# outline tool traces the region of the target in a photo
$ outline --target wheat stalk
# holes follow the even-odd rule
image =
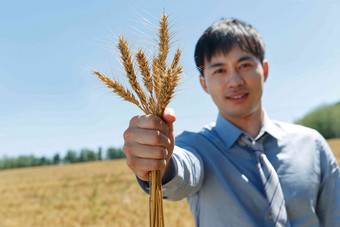
[[[121,97],[125,100],[135,104],[143,111],[147,114],[153,114],[161,117],[164,110],[169,103],[174,94],[175,90],[178,85],[182,71],[182,66],[179,64],[181,53],[180,49],[177,50],[169,67],[167,67],[167,58],[170,47],[170,39],[168,25],[168,17],[164,11],[159,23],[157,46],[158,48],[157,57],[154,55],[150,66],[146,56],[140,47],[135,56],[139,71],[142,77],[144,86],[150,95],[147,96],[138,81],[136,73],[134,69],[134,63],[129,46],[123,36],[119,36],[119,42],[117,46],[120,53],[121,61],[130,85],[132,89],[139,99],[139,101],[135,98],[134,94],[117,82],[112,80],[105,75],[93,70],[93,73],[97,75],[99,79],[112,89],[114,93]],[[151,227],[164,227],[163,203],[161,185],[161,175],[160,171],[150,171],[150,181],[149,218]]]

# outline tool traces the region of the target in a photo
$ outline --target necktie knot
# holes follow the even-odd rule
[[[238,143],[240,146],[248,148],[255,152],[259,152],[263,153],[263,142],[264,136],[263,136],[259,139],[257,141],[253,140],[247,136],[243,134],[239,136]]]
[[[263,163],[263,143],[264,136],[263,136],[259,139],[256,141],[247,136],[243,134],[241,134],[237,142],[241,146],[249,149],[253,152],[255,153],[257,161],[258,164],[262,165]]]

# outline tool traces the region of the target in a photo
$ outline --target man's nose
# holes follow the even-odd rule
[[[242,77],[241,77],[237,71],[233,70],[232,72],[231,70],[229,77],[228,76],[228,81],[227,83],[228,87],[232,88],[236,88],[241,86],[244,85],[244,81]]]

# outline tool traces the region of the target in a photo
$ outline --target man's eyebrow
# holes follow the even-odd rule
[[[214,63],[208,66],[209,69],[216,67],[224,66],[225,64],[221,62],[218,62]]]
[[[253,56],[249,54],[248,56],[248,54],[242,57],[237,60],[238,63],[244,61],[251,60],[255,60]],[[207,68],[209,69],[217,67],[223,66],[226,64],[222,62],[218,62],[214,63],[210,65],[209,64]]]
[[[237,60],[239,61],[236,62],[240,62],[248,60],[254,60],[254,58],[250,55],[246,55],[244,56]]]
[[[250,60],[255,60],[254,57],[249,54],[248,56],[248,54],[242,57],[237,60],[238,63],[243,61]],[[211,68],[223,66],[226,64],[222,62],[217,62],[215,63],[214,63],[208,66],[207,68],[211,69],[209,68]]]

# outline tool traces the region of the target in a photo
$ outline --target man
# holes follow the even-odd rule
[[[163,197],[172,200],[179,200],[186,197],[189,204],[197,226],[340,226],[340,176],[339,167],[331,150],[321,135],[314,130],[299,126],[271,120],[262,109],[261,100],[263,85],[268,76],[268,63],[264,59],[264,47],[262,39],[258,31],[250,25],[234,19],[225,19],[214,24],[206,30],[197,43],[195,53],[195,61],[200,73],[200,82],[204,91],[211,96],[219,111],[218,120],[198,133],[184,132],[176,138],[176,147],[173,133],[174,111],[167,109],[161,118],[149,115],[133,117],[124,135],[124,151],[127,157],[127,164],[135,173],[142,188],[148,192],[148,172],[152,170],[162,170]]]

